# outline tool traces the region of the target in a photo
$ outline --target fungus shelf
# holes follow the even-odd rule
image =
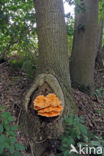
[[[48,96],[41,95],[37,96],[34,100],[33,102],[34,104],[34,111],[35,109],[38,113],[38,115],[48,117],[53,117],[58,116],[60,115],[62,110],[63,110],[63,107],[61,105],[62,102],[60,101],[58,97],[56,97],[56,95],[52,93],[50,94],[46,95]]]

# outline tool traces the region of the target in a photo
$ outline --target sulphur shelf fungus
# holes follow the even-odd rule
[[[51,93],[51,94],[46,95],[48,96],[41,95],[37,96],[34,101],[33,104],[34,102],[34,110],[38,111],[38,115],[48,117],[52,117],[59,116],[61,112],[63,109],[63,107],[61,105],[62,102],[60,101],[58,97],[56,97],[56,95]]]

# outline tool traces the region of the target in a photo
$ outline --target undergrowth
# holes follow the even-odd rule
[[[104,100],[104,88],[100,87],[102,88],[98,88],[97,87],[96,92],[97,97]]]
[[[16,139],[16,131],[18,130],[18,126],[15,124],[13,124],[14,120],[14,118],[11,114],[11,113],[5,110],[5,107],[0,106],[0,155],[3,156],[23,156],[22,151],[24,151],[24,149],[25,149],[23,144],[17,142]]]
[[[97,148],[98,147],[102,147],[103,149],[104,145],[104,136],[100,137],[102,136],[97,136],[88,130],[87,129],[87,128],[84,123],[84,121],[82,117],[79,117],[76,115],[71,114],[69,117],[64,120],[65,126],[66,127],[65,130],[64,134],[60,138],[61,146],[60,144],[59,152],[58,156],[80,156],[80,154],[78,153],[74,153],[69,151],[71,150],[73,145],[74,145],[74,146],[78,151],[79,149],[79,145],[83,147],[90,146],[88,147],[93,147]],[[103,154],[100,154],[100,156],[104,156],[104,152]],[[91,154],[93,155],[93,150]]]
[[[32,80],[34,77],[38,62],[38,58],[37,57],[33,55],[28,55],[30,56],[17,56],[11,57],[13,58],[8,61],[8,62],[10,66],[10,68],[12,72],[17,71],[22,71],[26,73],[27,77],[31,78]]]

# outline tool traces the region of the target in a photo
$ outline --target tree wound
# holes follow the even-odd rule
[[[57,80],[53,75],[49,74],[41,74],[37,76],[32,86],[28,92],[25,99],[25,108],[26,112],[31,112],[32,114],[34,113],[33,106],[33,101],[37,96],[42,95],[46,96],[47,95],[50,93],[52,93],[56,94],[56,96],[62,101],[62,105],[64,108],[64,96],[61,88]]]

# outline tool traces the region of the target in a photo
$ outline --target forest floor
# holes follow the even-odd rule
[[[104,73],[102,72],[95,71],[95,82],[97,91],[94,96],[91,96],[91,97],[80,91],[76,89],[72,89],[72,93],[74,97],[76,103],[79,109],[79,113],[78,114],[80,117],[82,114],[85,120],[85,123],[89,129],[97,134],[103,135],[104,137]],[[22,71],[12,71],[7,63],[4,63],[0,64],[0,105],[1,105],[5,106],[8,111],[12,113],[12,114],[15,118],[15,123],[19,124],[19,114],[17,110],[19,105],[20,103],[21,105],[21,100],[25,95],[26,92],[30,85],[31,85],[32,81],[31,79],[27,78],[26,74]],[[26,150],[25,151],[25,155],[27,156],[31,156],[31,150],[30,150],[28,137],[21,131],[17,131],[17,141],[22,142],[25,146]]]

